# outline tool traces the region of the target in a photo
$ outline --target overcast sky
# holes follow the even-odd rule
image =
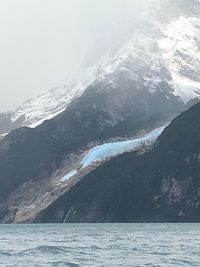
[[[102,32],[111,30],[114,24],[133,17],[147,5],[150,0],[0,0],[0,112],[13,108],[29,98],[49,89],[78,72],[80,65],[95,41]]]

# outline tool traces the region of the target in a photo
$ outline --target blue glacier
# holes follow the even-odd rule
[[[82,166],[82,168],[84,168],[97,161],[101,161],[106,159],[107,158],[113,157],[126,152],[136,150],[144,146],[150,145],[151,143],[155,142],[160,135],[162,133],[166,126],[164,126],[155,129],[144,136],[140,138],[125,141],[109,143],[104,143],[106,144],[96,146],[89,151],[84,157],[81,162]]]
[[[80,163],[81,169],[85,168],[94,163],[100,161],[102,161],[108,158],[114,157],[129,151],[133,151],[152,144],[152,143],[156,142],[157,139],[161,134],[166,127],[166,124],[165,126],[157,128],[140,138],[131,139],[126,141],[115,142],[107,143],[93,147],[83,158]],[[63,176],[60,181],[63,182],[67,181],[70,178],[78,173],[78,169],[75,169]]]

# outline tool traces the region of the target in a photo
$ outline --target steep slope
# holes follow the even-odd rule
[[[144,98],[140,98],[142,89],[134,91],[132,87],[128,83],[122,97],[121,92],[121,86],[125,85],[124,79],[122,85],[117,88],[98,88],[95,84],[84,92],[82,96],[71,103],[66,111],[54,118],[33,129],[24,127],[14,131],[7,135],[4,139],[0,141],[0,179],[2,186],[0,189],[0,196],[4,196],[14,189],[21,183],[31,179],[36,179],[47,178],[61,165],[64,158],[68,158],[71,153],[78,154],[80,150],[92,147],[95,144],[102,143],[111,138],[126,137],[133,137],[140,131],[144,129],[151,129],[168,120],[174,109],[174,115],[177,111],[177,102],[174,96],[174,102],[169,103],[167,99],[159,94],[144,93]],[[157,111],[158,106],[158,102],[162,110]],[[120,83],[123,78],[120,77]]]
[[[23,183],[10,193],[4,202],[0,206],[0,221],[3,223],[20,223],[33,221],[36,216],[43,210],[53,203],[57,199],[77,183],[88,173],[95,169],[106,161],[109,161],[111,158],[124,153],[127,151],[134,151],[140,149],[146,151],[151,148],[165,127],[161,127],[144,135],[139,136],[135,139],[130,139],[125,141],[119,140],[111,143],[107,143],[93,147],[93,148],[86,151],[82,151],[78,157],[71,155],[71,160],[74,164],[63,164],[63,167],[59,168],[47,179],[41,179],[31,180]]]
[[[176,118],[164,131],[159,138],[156,146],[149,152],[142,154],[133,152],[125,154],[104,164],[89,174],[70,190],[39,215],[36,221],[45,222],[86,222],[167,222],[200,222],[200,181],[199,177],[200,165],[200,123],[199,119],[200,113],[200,103]]]
[[[92,66],[70,81],[69,80],[58,86],[40,95],[33,99],[29,100],[14,110],[0,114],[0,135],[6,134],[12,130],[23,126],[27,126],[33,128],[41,124],[45,120],[50,119],[65,110],[68,105],[76,98],[80,96],[85,89],[96,79],[96,72],[97,66]]]

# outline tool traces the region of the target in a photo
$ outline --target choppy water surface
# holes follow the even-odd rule
[[[185,266],[189,267],[196,266],[200,267],[200,224],[101,224],[92,225],[88,224],[83,225],[75,224],[65,224],[61,225],[0,225],[0,266],[24,267],[43,266],[47,267],[56,266],[56,267],[67,266],[73,267],[78,266],[104,266],[108,267],[112,266],[137,267],[143,266],[148,267],[172,267]]]

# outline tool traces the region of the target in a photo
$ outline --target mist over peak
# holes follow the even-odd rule
[[[154,16],[162,22],[164,23],[168,23],[168,22],[173,19],[177,19],[180,15],[181,16],[195,17],[195,16],[199,17],[200,11],[200,1],[198,0],[190,0],[192,1],[184,0],[175,0],[177,1],[170,0],[160,1],[162,0],[158,0],[153,3],[152,4],[152,8],[153,6],[156,8],[153,8],[152,12]]]
[[[32,0],[28,1],[22,0],[9,0],[0,2],[0,35],[1,39],[0,50],[0,55],[1,59],[0,66],[1,77],[0,84],[0,110],[3,111],[16,107],[23,102],[57,85],[67,77],[71,78],[80,71],[81,64],[85,57],[94,46],[101,40],[101,44],[107,43],[108,36],[115,35],[115,30],[113,25],[117,25],[122,21],[133,18],[144,10],[152,0],[83,0],[67,0],[69,1],[61,0],[57,1],[53,0]],[[14,96],[11,99],[10,95]],[[103,53],[99,51],[99,54]]]

